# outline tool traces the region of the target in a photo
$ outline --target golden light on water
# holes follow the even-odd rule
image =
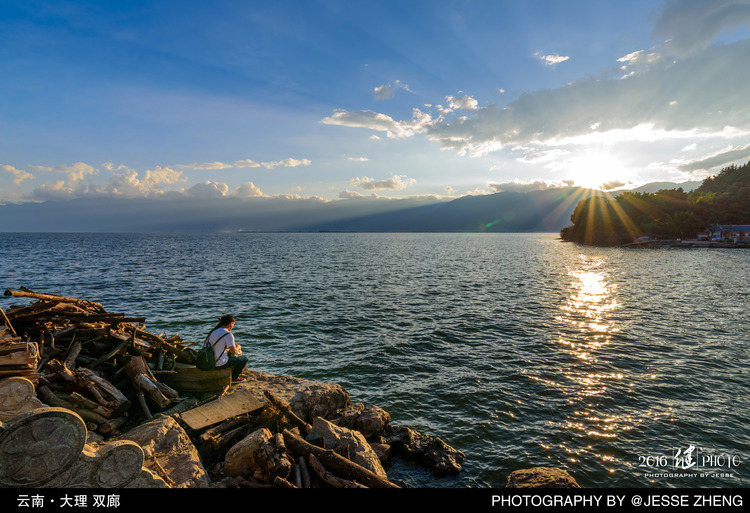
[[[621,306],[617,296],[617,286],[609,272],[606,258],[581,255],[577,264],[568,270],[569,284],[568,292],[560,307],[560,314],[557,318],[560,324],[559,346],[571,359],[570,363],[561,369],[569,389],[567,403],[575,408],[563,422],[564,429],[578,436],[604,441],[616,439],[619,434],[632,428],[635,421],[630,415],[602,411],[599,407],[599,401],[605,401],[614,383],[621,384],[625,377],[623,373],[608,367],[613,336],[621,329],[615,313]],[[592,448],[573,449],[566,446],[567,457],[579,459],[591,457]],[[615,462],[611,455],[592,455],[601,459],[610,469]]]

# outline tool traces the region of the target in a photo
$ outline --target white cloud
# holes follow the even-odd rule
[[[528,93],[503,108],[493,104],[479,108],[466,117],[451,122],[440,119],[424,126],[425,135],[445,148],[476,155],[499,149],[507,145],[521,145],[536,142],[545,144],[583,136],[607,137],[614,144],[618,135],[627,138],[639,137],[666,138],[688,134],[696,135],[725,134],[729,126],[738,133],[750,134],[750,108],[746,100],[747,85],[750,81],[750,40],[713,48],[692,58],[669,65],[660,65],[627,80],[609,80],[591,79],[573,83],[561,88]]]
[[[349,161],[358,162],[365,162],[369,161],[369,158],[365,157],[349,157],[348,159]]]
[[[394,86],[390,83],[384,84],[374,88],[374,93],[375,99],[380,100],[391,98],[395,94],[397,90],[402,89],[411,92],[408,85],[402,83],[398,80],[396,80]]]
[[[416,182],[417,181],[404,175],[395,175],[390,178],[383,180],[377,181],[370,177],[354,178],[349,181],[349,184],[366,190],[401,190]]]
[[[229,190],[228,184],[211,181],[207,181],[196,184],[183,192],[189,196],[197,198],[216,198],[225,196]]]
[[[415,108],[413,111],[413,118],[409,121],[396,121],[391,117],[387,115],[370,111],[337,111],[332,115],[320,121],[325,124],[358,128],[364,128],[386,133],[387,137],[392,138],[405,138],[424,131],[427,126],[433,121],[431,116]]]
[[[541,52],[537,52],[533,55],[537,58],[543,61],[546,66],[554,66],[558,64],[566,61],[571,58],[568,56],[563,56],[555,54],[545,55],[544,56]]]
[[[69,184],[76,184],[83,181],[86,176],[95,175],[97,172],[95,168],[87,164],[80,162],[70,165],[59,165],[53,170],[67,175]]]
[[[269,169],[280,166],[287,167],[295,167],[303,165],[308,167],[312,162],[308,159],[300,159],[288,158],[280,161],[270,162],[261,162],[261,165],[266,168]]]
[[[268,197],[260,189],[251,182],[248,182],[241,185],[235,190],[233,194],[234,196],[243,198]]]
[[[11,174],[13,176],[12,180],[14,184],[19,185],[25,180],[34,178],[33,175],[25,171],[16,169],[15,167],[8,165],[0,165],[0,172]]]
[[[230,168],[233,166],[222,162],[204,162],[202,163],[196,163],[174,166],[181,169],[185,168],[189,169],[208,170],[218,170]]]
[[[513,181],[501,183],[488,183],[488,186],[495,192],[528,192],[540,190],[545,190],[553,188],[570,187],[574,185],[573,180],[555,181],[535,180],[530,182],[526,182],[519,180],[513,180]]]
[[[260,167],[260,164],[252,160],[248,159],[244,160],[239,160],[234,163],[234,166],[238,168],[243,168],[248,167],[255,168]]]
[[[162,186],[167,185],[173,185],[180,182],[184,182],[186,179],[182,177],[182,172],[166,167],[158,166],[153,170],[146,170],[142,179],[135,170],[128,169],[124,172],[117,172],[107,179],[105,191],[112,195],[132,198],[135,197],[149,197],[160,196],[166,192]]]
[[[459,109],[472,111],[478,109],[478,101],[475,99],[465,94],[460,95],[462,96],[447,96],[446,100],[448,104],[448,108],[441,108],[441,111],[445,113],[453,111]]]
[[[30,196],[30,199],[41,201],[51,200],[68,199],[72,197],[73,193],[73,189],[65,186],[65,182],[61,180],[51,184],[43,184],[39,187],[33,190]]]

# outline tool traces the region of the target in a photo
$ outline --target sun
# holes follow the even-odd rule
[[[567,179],[572,180],[576,186],[587,188],[605,190],[615,189],[624,186],[630,177],[631,173],[615,155],[601,151],[592,151],[569,159],[561,170]]]

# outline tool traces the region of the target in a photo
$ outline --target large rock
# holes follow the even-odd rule
[[[440,438],[424,435],[412,429],[401,426],[393,426],[390,430],[390,444],[393,451],[407,458],[424,465],[430,468],[436,476],[450,475],[459,473],[462,469],[461,465],[465,457],[464,453],[451,447]]]
[[[348,448],[349,458],[356,463],[372,471],[381,477],[387,480],[387,475],[382,465],[378,456],[360,432],[351,430],[334,424],[333,423],[318,417],[313,422],[311,431],[307,435],[308,440],[322,439],[324,448],[329,449],[337,449]]]
[[[146,467],[160,475],[171,487],[180,488],[205,488],[209,486],[209,478],[201,462],[198,451],[185,431],[171,416],[158,415],[153,419],[129,431],[119,438],[133,441],[143,448]]]
[[[225,475],[232,477],[242,476],[248,479],[252,479],[271,484],[276,476],[287,478],[294,465],[289,456],[279,453],[274,442],[274,435],[266,428],[262,428],[255,431],[230,448],[225,457],[224,468]]]
[[[266,390],[289,405],[295,414],[310,424],[315,417],[331,418],[349,405],[350,394],[340,384],[314,381],[282,375],[273,375],[247,369],[241,374],[247,381],[235,386],[243,388],[247,387],[258,392],[259,397],[263,397],[263,391]]]
[[[382,435],[390,423],[391,419],[390,414],[381,408],[374,405],[366,406],[361,403],[349,403],[332,421],[338,425],[349,429],[356,430],[363,434],[369,442]]]
[[[509,475],[506,480],[505,488],[580,488],[575,479],[567,472],[561,469],[545,467],[535,467],[535,468],[516,470]]]

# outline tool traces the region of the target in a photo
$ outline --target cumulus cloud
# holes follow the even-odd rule
[[[125,168],[125,172],[117,172],[108,178],[106,183],[108,191],[115,196],[132,197],[149,197],[158,196],[164,194],[165,190],[163,186],[170,185],[185,181],[181,172],[167,167],[158,166],[153,170],[146,170],[142,179],[135,170]]]
[[[348,159],[349,161],[360,162],[365,162],[369,161],[369,159],[365,157],[349,157]]]
[[[43,184],[32,191],[30,198],[37,201],[68,199],[72,197],[73,189],[65,186],[65,182],[61,180],[51,184]]]
[[[451,96],[446,97],[450,107],[453,109],[474,110],[478,109],[478,101],[473,98],[465,94],[457,97]]]
[[[70,165],[60,165],[54,168],[54,171],[61,173],[66,174],[68,178],[68,182],[73,185],[82,182],[86,176],[95,175],[97,172],[95,168],[87,164],[80,162]]]
[[[349,181],[350,185],[367,190],[401,190],[415,183],[415,180],[404,175],[395,175],[387,179],[377,181],[370,177],[354,178]]]
[[[226,196],[229,189],[228,184],[211,181],[204,181],[204,182],[196,184],[184,191],[188,196],[198,198],[217,198]]]
[[[12,180],[14,184],[19,185],[25,180],[34,178],[33,175],[25,171],[17,169],[15,167],[8,165],[0,165],[0,172],[6,173],[12,175]]]
[[[237,197],[245,198],[268,197],[260,189],[251,182],[248,182],[241,185],[234,191],[233,195]]]

